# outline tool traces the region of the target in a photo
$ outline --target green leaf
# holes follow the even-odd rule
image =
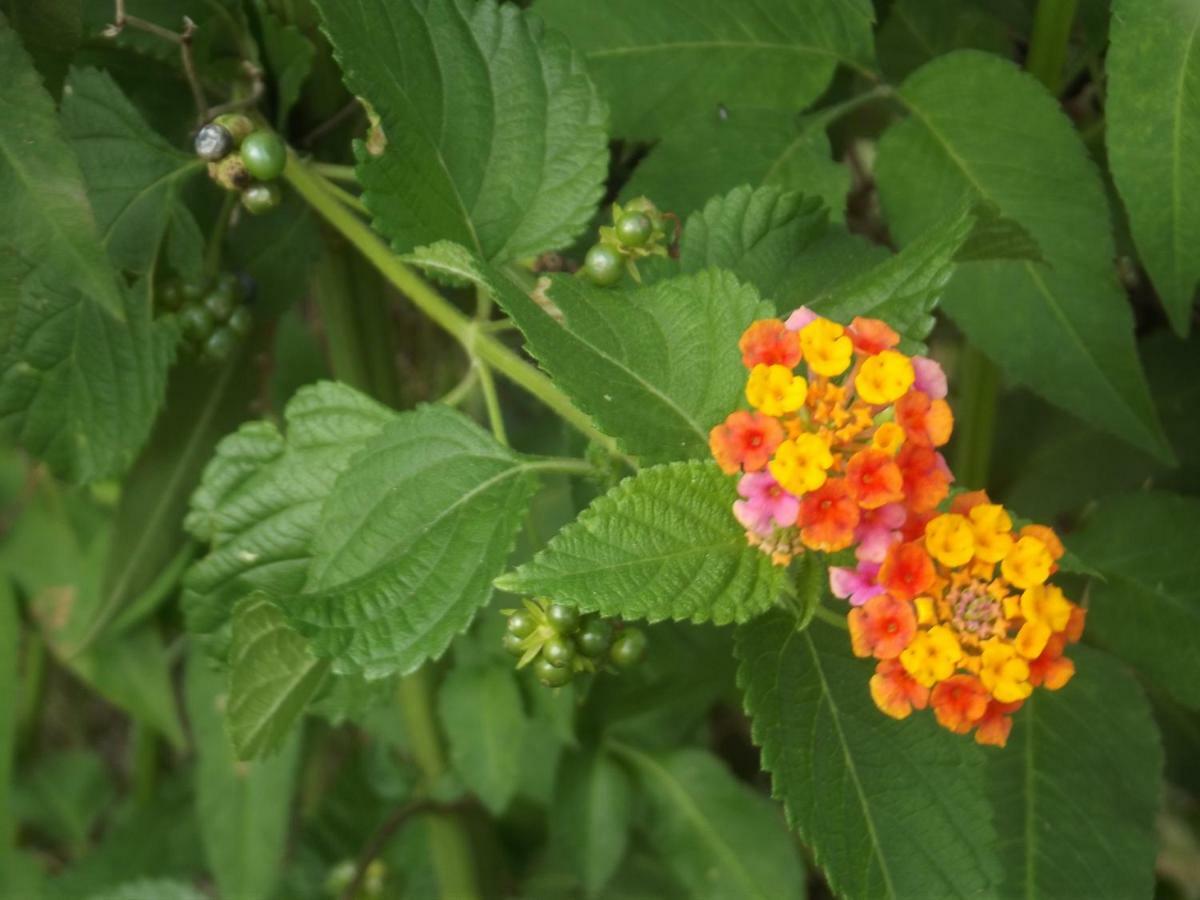
[[[229,734],[238,760],[247,760],[276,753],[292,732],[293,726],[321,685],[328,670],[328,663],[313,656],[304,638],[290,628],[279,609],[262,593],[247,596],[234,610],[232,642],[229,657],[230,672],[227,718]]]
[[[1200,708],[1200,660],[1194,650],[1200,642],[1200,562],[1195,555],[1195,538],[1200,528],[1200,499],[1159,492],[1142,492],[1103,499],[1078,533],[1071,535],[1070,548],[1101,573],[1102,579],[1093,580],[1088,595],[1087,634],[1142,670],[1180,702],[1192,708]]]
[[[755,743],[762,748],[762,766],[771,773],[774,795],[784,802],[791,825],[810,848],[836,894],[848,898],[982,896],[1002,877],[996,835],[986,797],[982,748],[939,728],[928,715],[897,722],[877,710],[868,692],[872,663],[852,657],[847,634],[818,621],[799,632],[791,615],[776,611],[738,629],[739,680]]]
[[[297,734],[278,755],[268,760],[237,762],[225,730],[223,713],[226,701],[223,678],[209,667],[202,653],[193,652],[188,660],[184,691],[196,749],[195,775],[196,807],[202,840],[214,879],[222,897],[253,898],[270,896],[279,876],[291,818],[291,802],[300,746]]]
[[[733,483],[711,463],[687,462],[650,468],[624,481],[585,510],[575,522],[562,529],[535,558],[496,582],[505,591],[548,596],[559,602],[626,619],[711,621],[717,624],[746,621],[772,606],[781,588],[785,570],[772,564],[770,557],[747,544],[744,531],[730,510],[736,496]]]
[[[71,856],[77,857],[86,849],[91,831],[100,816],[113,800],[116,792],[113,777],[97,754],[79,748],[40,755],[31,768],[21,774],[14,797],[14,811],[23,825],[35,827],[39,832],[67,845]]]
[[[554,845],[560,848],[570,869],[577,874],[588,896],[596,896],[610,880],[625,856],[633,813],[633,787],[629,774],[610,754],[599,748],[572,753],[565,757],[560,766],[549,813],[550,831]]]
[[[91,896],[90,900],[206,900],[206,895],[188,883],[166,879],[142,879],[135,881],[131,881]]]
[[[825,90],[839,61],[859,71],[870,71],[873,62],[871,5],[863,0],[828,3],[817,0],[762,0],[733,7],[719,0],[695,0],[686,4],[613,0],[602,4],[586,0],[540,0],[536,11],[553,27],[563,30],[583,52],[591,72],[613,108],[615,134],[630,138],[649,138],[671,134],[690,113],[715,112],[720,103],[733,107],[767,107],[794,112],[808,106]]]
[[[900,81],[932,59],[957,49],[972,48],[1006,56],[1011,52],[1010,26],[999,16],[970,2],[962,0],[897,0],[891,7],[877,34],[877,52],[882,70],[891,80]]]
[[[147,435],[162,396],[175,328],[168,322],[150,322],[150,299],[144,283],[136,292],[121,287],[101,247],[78,165],[64,137],[51,101],[13,32],[0,17],[0,105],[7,110],[5,127],[0,134],[0,194],[7,204],[0,228],[0,409],[0,430],[49,464],[58,473],[71,481],[86,482],[122,471]]]
[[[196,539],[213,544],[210,553],[193,565],[185,577],[183,605],[190,630],[197,633],[227,632],[235,604],[257,588],[283,596],[303,588],[311,558],[310,546],[325,501],[339,473],[362,447],[394,418],[395,414],[347,386],[323,381],[297,391],[284,412],[286,435],[269,422],[250,422],[220,442],[193,497],[185,526]]]
[[[727,192],[738,185],[775,186],[820,198],[837,221],[844,218],[846,197],[850,188],[850,169],[832,158],[831,146],[823,125],[797,117],[794,110],[721,107],[719,111],[708,108],[682,121],[667,137],[655,144],[646,158],[639,162],[629,183],[621,192],[625,198],[647,195],[661,208],[683,216],[703,208],[710,197]]]
[[[658,856],[687,887],[687,896],[703,900],[730,898],[771,900],[805,897],[805,876],[797,849],[771,802],[750,787],[737,781],[718,760],[703,750],[685,749],[655,756],[621,743],[613,748],[631,765],[650,804],[646,836]]]
[[[512,5],[486,0],[474,6],[466,0],[365,0],[352,4],[322,0],[318,4],[350,90],[369,102],[379,117],[388,145],[378,158],[360,146],[358,174],[377,225],[402,252],[443,238],[459,242],[489,261],[505,262],[566,246],[585,228],[600,198],[607,165],[606,112],[577,55],[560,34],[545,31],[539,21]]]
[[[275,124],[278,130],[285,132],[289,114],[300,97],[302,88],[312,69],[316,48],[310,39],[295,25],[283,23],[277,15],[268,8],[264,0],[258,0],[258,12],[262,30],[264,52],[273,74],[277,93]]]
[[[308,293],[312,267],[323,251],[321,236],[314,214],[307,204],[292,191],[284,191],[283,199],[279,206],[265,215],[241,217],[236,227],[227,234],[225,252],[231,269],[249,274],[256,283],[254,315],[267,317],[279,314],[299,303]]]
[[[16,31],[42,77],[49,93],[58,99],[70,61],[83,39],[82,0],[9,0],[2,6],[12,28]]]
[[[335,673],[360,673],[369,678],[412,672],[428,659],[437,658],[490,598],[492,579],[504,568],[534,489],[537,464],[517,456],[459,413],[443,406],[428,406],[398,416],[364,447],[337,480],[322,510],[312,545],[312,562],[305,592],[275,598],[292,626],[311,641],[315,655],[332,659]]]
[[[1010,375],[1065,409],[1166,459],[1171,457],[1154,410],[1134,346],[1131,312],[1116,279],[1111,225],[1101,182],[1069,120],[1040,84],[1005,61],[974,51],[956,51],[925,66],[903,83],[898,95],[912,116],[883,135],[876,172],[883,206],[893,233],[906,245],[968,200],[983,200],[1026,229],[1041,249],[1048,265],[1028,261],[977,263],[959,268],[941,304],[970,339]]]
[[[1110,169],[1128,213],[1134,241],[1177,333],[1185,337],[1190,329],[1200,267],[1194,248],[1200,240],[1200,165],[1195,158],[1200,136],[1200,5],[1178,0],[1121,0],[1113,8],[1110,49],[1105,65],[1107,76],[1106,139]]]
[[[61,112],[63,127],[79,159],[103,243],[114,266],[140,275],[150,273],[165,243],[170,239],[177,268],[188,277],[199,276],[203,261],[204,239],[181,194],[187,181],[203,171],[204,161],[172,145],[151,129],[108,74],[95,69],[72,69],[68,78]]]
[[[455,771],[469,790],[475,793],[487,809],[497,816],[505,810],[515,795],[520,777],[526,721],[520,693],[511,662],[486,665],[457,666],[448,673],[438,693],[438,712],[448,743],[450,759]]]
[[[1018,713],[1005,750],[988,754],[989,795],[995,811],[996,830],[1006,839],[996,845],[1001,856],[1003,880],[993,886],[993,895],[1047,898],[1110,897],[1150,897],[1154,892],[1154,868],[1158,843],[1155,822],[1162,797],[1162,747],[1150,709],[1138,684],[1116,661],[1084,646],[1070,649],[1078,671],[1065,688],[1055,692],[1036,690]]]

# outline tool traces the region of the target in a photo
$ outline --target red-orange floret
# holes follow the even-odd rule
[[[1066,640],[1065,634],[1053,634],[1049,639],[1042,653],[1035,659],[1029,662],[1029,682],[1035,686],[1043,686],[1050,690],[1057,690],[1066,685],[1075,674],[1075,664],[1070,658],[1063,656]]]
[[[939,447],[948,442],[953,429],[953,414],[946,400],[933,400],[926,394],[917,390],[911,390],[896,402],[895,407],[896,422],[904,429],[907,440],[911,443],[927,447]]]
[[[975,734],[975,739],[978,744],[1001,747],[1005,746],[1012,727],[1012,714],[1019,710],[1023,702],[1002,703],[992,698],[983,717],[978,724]]]
[[[787,329],[784,323],[777,319],[764,319],[752,323],[743,334],[738,345],[742,353],[742,360],[748,370],[759,364],[772,365],[781,365],[790,369],[795,367],[801,359],[801,350],[797,334]]]
[[[916,617],[911,603],[885,594],[880,594],[870,599],[863,606],[852,608],[848,615],[848,622],[853,653],[861,657],[873,657],[883,660],[895,659],[911,642],[916,631]]]
[[[860,517],[860,510],[851,495],[845,479],[830,478],[819,488],[804,495],[801,501],[799,520],[802,542],[810,548],[826,552],[837,552],[851,545]]]
[[[856,317],[846,329],[856,350],[861,353],[868,355],[873,355],[894,347],[899,343],[900,337],[891,327],[881,320],[872,318]]]
[[[988,690],[976,676],[964,674],[957,674],[938,683],[934,688],[931,695],[931,703],[939,724],[953,732],[961,734],[966,733],[983,718],[988,708],[990,697]]]
[[[930,690],[917,682],[912,678],[897,659],[887,659],[879,662],[869,684],[870,693],[878,708],[886,714],[897,719],[906,718],[914,709],[921,710],[925,709],[928,703]]]
[[[889,454],[881,450],[869,448],[856,453],[850,460],[846,469],[846,481],[850,494],[858,505],[866,509],[874,509],[903,499],[903,479],[900,469]]]
[[[715,426],[710,432],[710,450],[724,473],[731,474],[743,469],[747,472],[754,472],[763,469],[783,439],[783,429],[777,419],[758,412],[736,411],[728,416],[723,424]]]
[[[926,512],[934,509],[948,496],[951,475],[940,454],[930,448],[906,442],[897,456],[896,461],[903,475],[904,491],[908,507],[915,512]]]
[[[895,598],[908,601],[923,593],[934,583],[935,571],[931,558],[920,542],[913,541],[894,544],[890,548],[878,574],[878,582]]]

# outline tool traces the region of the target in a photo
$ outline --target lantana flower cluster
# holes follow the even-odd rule
[[[1044,525],[1015,526],[1011,514],[981,492],[961,493],[948,503],[953,475],[938,449],[949,440],[953,426],[945,375],[935,360],[898,352],[899,336],[880,320],[857,318],[846,327],[800,308],[786,320],[757,320],[742,336],[739,346],[749,373],[745,393],[750,409],[735,411],[709,433],[712,453],[724,472],[740,476],[733,514],[746,529],[748,540],[783,566],[805,551],[853,551],[856,565],[830,567],[832,593],[849,602],[848,625],[854,654],[878,660],[868,688],[879,710],[899,720],[930,706],[939,724],[956,733],[973,733],[979,744],[1005,745],[1014,714],[1036,686],[1056,690],[1072,678],[1074,666],[1063,650],[1081,637],[1085,612],[1048,581],[1065,552],[1055,532]]]

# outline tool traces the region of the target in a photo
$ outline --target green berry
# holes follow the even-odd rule
[[[204,283],[188,283],[186,282],[181,285],[181,294],[185,304],[196,305],[200,303],[205,295],[206,291]]]
[[[235,144],[232,134],[224,127],[215,123],[211,123],[202,127],[197,133],[194,140],[194,149],[197,156],[202,159],[211,162],[217,161],[228,155],[234,148]]]
[[[570,634],[578,629],[580,624],[580,613],[576,608],[553,603],[547,610],[547,617],[550,623],[560,635]]]
[[[273,183],[255,183],[246,188],[242,194],[242,204],[249,213],[257,215],[267,212],[276,207],[280,203],[281,195],[279,187]]]
[[[576,637],[576,643],[581,653],[586,657],[595,658],[602,656],[610,647],[612,640],[612,625],[604,619],[594,618],[587,622],[581,631]]]
[[[560,667],[567,667],[574,661],[576,653],[573,643],[567,639],[558,637],[547,640],[542,648],[542,657],[553,665]]]
[[[180,317],[181,326],[185,335],[195,341],[200,342],[204,341],[212,334],[215,323],[211,314],[205,307],[198,305],[189,305],[181,312]]]
[[[274,132],[260,130],[252,133],[243,140],[240,150],[246,168],[254,178],[260,181],[271,181],[282,175],[286,162],[286,148],[283,142]]]
[[[635,211],[623,214],[615,225],[616,234],[621,243],[630,247],[641,247],[649,240],[653,232],[653,224],[650,218],[644,213]]]
[[[228,327],[219,327],[205,341],[203,351],[205,357],[210,360],[219,362],[228,359],[236,349],[239,342],[237,337]]]
[[[526,610],[517,610],[510,615],[507,622],[507,630],[512,634],[522,638],[527,636],[533,632],[536,627],[536,623],[531,615]]]
[[[502,642],[504,649],[514,656],[521,656],[525,651],[521,644],[521,637],[510,632],[503,635]]]
[[[255,128],[254,122],[247,116],[241,113],[226,113],[214,119],[213,123],[225,129],[231,136],[235,146],[240,145],[247,136],[254,132]]]
[[[610,247],[600,244],[596,244],[586,254],[583,269],[588,278],[595,284],[602,287],[614,285],[621,278],[622,270],[622,261],[619,253]]]
[[[242,338],[246,337],[252,329],[253,325],[253,314],[244,306],[239,306],[233,312],[228,319],[227,326],[238,336]]]
[[[640,629],[630,628],[623,631],[613,643],[609,653],[611,661],[619,668],[628,669],[639,663],[646,653],[647,645],[647,640],[644,633]]]
[[[237,301],[232,292],[222,285],[218,284],[216,288],[206,296],[203,302],[205,307],[217,321],[223,322],[229,319],[237,307]]]
[[[538,680],[547,687],[561,687],[572,681],[573,673],[570,668],[554,666],[544,658],[539,658],[533,665],[534,673]]]

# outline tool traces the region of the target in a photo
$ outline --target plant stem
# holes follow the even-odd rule
[[[353,184],[358,184],[355,166],[314,162],[309,164],[312,171],[328,179],[347,182]]]
[[[614,455],[621,456],[613,439],[597,430],[586,415],[576,408],[565,394],[544,375],[491,335],[472,327],[472,321],[410,270],[370,228],[336,200],[325,188],[325,181],[291,154],[284,176],[298,193],[376,268],[390,282],[407,296],[423,313],[496,371],[537,398],[571,425]]]
[[[1077,0],[1039,0],[1036,10],[1033,29],[1026,61],[1026,69],[1040,81],[1056,97],[1062,86],[1062,74],[1066,60],[1071,29],[1077,5]]]
[[[957,482],[970,488],[985,488],[990,474],[991,454],[994,438],[999,379],[998,369],[982,352],[969,344],[964,349],[958,381],[960,393],[958,407],[961,412],[955,438],[954,470]]]
[[[132,778],[135,802],[139,807],[146,807],[153,798],[157,773],[157,739],[153,730],[142,723],[135,721],[132,726],[131,742],[132,746]]]
[[[478,363],[478,381],[483,397],[492,433],[498,443],[507,446],[508,442],[502,414],[492,373],[486,364]]]
[[[822,605],[818,604],[815,608],[813,616],[834,627],[844,630],[848,630],[848,625],[845,616],[840,615],[833,611]]]

